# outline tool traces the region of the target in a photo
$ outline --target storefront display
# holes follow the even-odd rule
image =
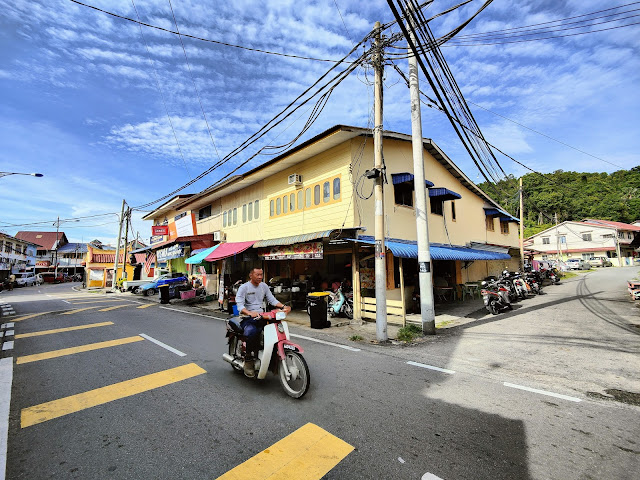
[[[259,249],[258,254],[261,257],[265,260],[281,260],[304,259],[323,259],[323,242],[309,242],[290,245],[275,246]]]

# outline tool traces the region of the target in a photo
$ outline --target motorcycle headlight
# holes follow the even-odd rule
[[[280,322],[277,327],[277,328],[280,333],[284,333],[285,332],[284,327]]]

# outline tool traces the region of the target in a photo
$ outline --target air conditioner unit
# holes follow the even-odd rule
[[[298,174],[292,174],[288,176],[288,183],[289,185],[302,186],[302,176]]]
[[[220,242],[221,240],[222,235],[221,231],[216,231],[214,232],[213,233],[213,237],[214,241],[216,241]]]

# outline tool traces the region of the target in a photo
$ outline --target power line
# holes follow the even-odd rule
[[[316,58],[270,51],[238,45],[216,40],[196,36],[175,31],[150,24],[138,21],[134,19],[111,12],[76,0],[69,0],[72,2],[80,5],[106,14],[120,19],[165,32],[206,42],[239,49],[267,54],[292,58],[334,63],[336,62],[336,60]]]

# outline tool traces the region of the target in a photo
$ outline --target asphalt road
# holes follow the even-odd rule
[[[283,468],[288,478],[375,479],[521,479],[636,478],[640,467],[640,406],[607,399],[609,391],[639,392],[640,336],[637,331],[639,309],[627,300],[623,281],[638,274],[638,269],[604,269],[546,288],[546,294],[520,303],[513,312],[492,318],[479,313],[478,319],[409,347],[348,344],[351,349],[293,336],[303,348],[311,371],[311,390],[301,401],[286,397],[274,375],[263,381],[250,380],[234,372],[221,356],[226,350],[223,320],[148,303],[94,294],[77,295],[68,284],[19,289],[0,297],[16,309],[13,377],[6,476],[13,479],[66,478],[216,478],[231,471],[226,478],[268,478],[264,471]],[[292,333],[333,342],[330,336],[292,329]],[[250,474],[232,469],[254,458]]]

